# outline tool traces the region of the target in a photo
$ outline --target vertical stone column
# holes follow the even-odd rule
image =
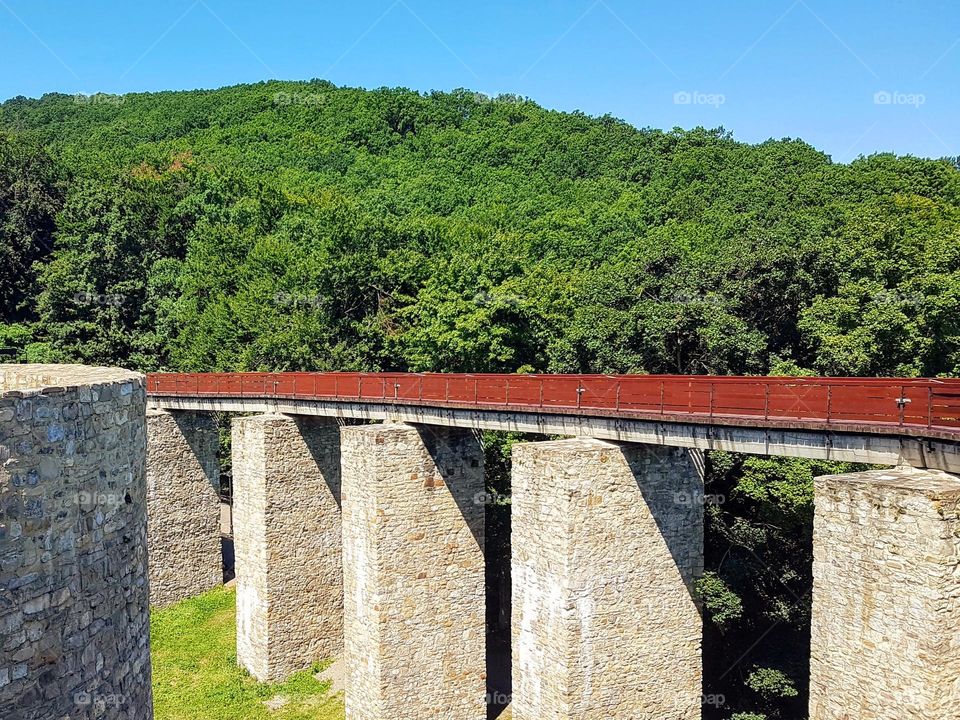
[[[198,412],[149,410],[147,414],[147,506],[151,605],[162,607],[198,595],[222,583],[223,577],[221,541],[219,527],[219,492],[218,433],[212,414]]]
[[[346,661],[347,670],[346,709],[347,720],[395,720],[399,718],[435,718],[439,720],[483,720],[486,716],[483,455],[479,442],[471,431],[443,427],[385,424],[344,428],[342,446]]]
[[[152,720],[145,488],[145,395],[142,375],[115,369],[30,365],[0,367],[0,718],[7,720]]]
[[[824,720],[956,720],[960,704],[960,478],[935,471],[901,468],[816,478],[815,485],[814,574],[811,656],[810,719]]]
[[[234,535],[237,584],[237,651],[239,663],[260,681],[280,681],[318,661],[338,655],[342,650],[343,619],[342,553],[340,518],[340,427],[335,419],[266,414],[233,420]]]
[[[692,585],[703,571],[703,483],[686,450],[580,439],[514,445],[512,490],[513,528],[513,717],[517,720],[579,720],[609,718],[692,720],[701,716],[702,678],[702,622]]]

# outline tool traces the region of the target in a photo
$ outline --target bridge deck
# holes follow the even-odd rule
[[[149,374],[147,384],[151,403],[160,408],[322,415],[552,434],[574,435],[712,450],[719,449],[766,455],[781,455],[893,465],[906,464],[960,473],[960,380],[903,379],[554,375],[418,374],[389,373],[239,373],[171,374]]]
[[[484,410],[505,409],[546,413],[626,417],[659,421],[803,429],[822,429],[960,439],[960,380],[944,379],[711,377],[695,376],[519,375],[380,373],[297,373],[239,373],[155,374],[148,375],[148,392],[153,396],[283,399],[383,403]]]

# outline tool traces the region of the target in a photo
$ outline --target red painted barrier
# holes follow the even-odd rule
[[[392,373],[157,373],[147,375],[148,395],[206,398],[268,398],[387,403],[593,415],[617,415],[678,421],[753,424],[776,427],[837,426],[869,432],[897,432],[898,428],[917,434],[945,434],[960,437],[960,379],[838,378],[667,376],[440,374]]]

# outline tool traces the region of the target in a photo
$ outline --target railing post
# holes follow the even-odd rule
[[[542,377],[538,378],[539,384],[539,406],[541,409],[544,405],[544,382]]]
[[[714,381],[710,381],[709,407],[709,417],[712,419],[714,415],[714,403],[715,385]]]
[[[616,390],[616,410],[619,411],[621,403],[621,387],[622,381],[617,379]]]
[[[770,382],[766,381],[764,384],[765,404],[764,407],[764,416],[765,422],[769,420],[770,391]]]
[[[928,401],[927,405],[928,413],[928,428],[933,427],[933,396],[932,385],[927,386]]]
[[[832,393],[833,385],[828,383],[827,386],[827,416],[826,421],[828,424],[832,422]]]
[[[665,406],[664,401],[664,394],[665,390],[664,386],[664,382],[662,379],[660,382],[660,414],[663,415]]]

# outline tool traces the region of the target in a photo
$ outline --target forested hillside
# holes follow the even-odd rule
[[[9,360],[119,364],[144,370],[382,370],[886,375],[956,375],[960,370],[960,172],[955,161],[876,155],[842,166],[798,139],[743,145],[721,130],[639,130],[615,119],[547,111],[522,97],[339,88],[317,81],[239,86],[213,91],[10,100],[0,106],[0,354]],[[714,454],[710,459],[710,491],[720,500],[708,508],[709,573],[702,586],[709,618],[706,691],[727,696],[716,718],[803,718],[809,609],[811,476],[826,464]]]

